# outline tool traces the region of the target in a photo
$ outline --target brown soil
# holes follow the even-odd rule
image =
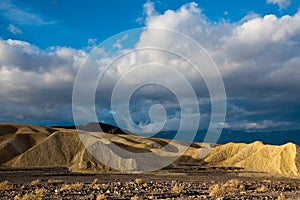
[[[6,168],[0,170],[0,182],[7,181],[12,184],[12,188],[2,190],[0,185],[0,195],[1,199],[11,199],[19,197],[26,197],[26,194],[39,195],[40,199],[95,199],[102,194],[108,199],[296,199],[300,198],[300,179],[296,179],[274,176],[267,174],[248,172],[233,168],[207,167],[192,165],[183,165],[155,172],[142,174],[126,174],[114,172],[110,172],[98,174],[77,173],[71,172],[66,168],[62,168],[10,169]],[[62,180],[57,183],[48,183],[48,180]],[[219,191],[211,191],[216,185],[220,186]],[[41,181],[36,184],[32,184],[31,182],[38,179]],[[75,183],[83,183],[79,188]],[[232,182],[233,179],[234,185],[227,184]],[[42,195],[38,194],[42,191]],[[93,181],[98,178],[98,181]]]

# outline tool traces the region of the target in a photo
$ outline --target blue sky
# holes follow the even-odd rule
[[[0,34],[3,39],[7,39],[12,38],[26,41],[41,48],[46,48],[52,46],[66,46],[76,48],[82,48],[86,46],[90,38],[96,39],[100,42],[113,35],[126,30],[134,28],[142,27],[144,23],[139,23],[137,19],[144,17],[143,8],[144,0],[138,0],[133,3],[132,2],[116,0],[106,1],[89,0],[88,2],[82,1],[43,1],[33,0],[23,1],[17,0],[13,1],[9,0],[2,0],[2,5],[10,5],[12,9],[20,11],[17,16],[14,11],[10,13],[9,9],[2,9],[1,24]],[[223,1],[215,0],[204,0],[202,1],[196,1],[199,5],[206,17],[215,22],[226,20],[233,22],[237,22],[250,13],[255,13],[261,15],[270,14],[274,14],[279,17],[287,14],[292,15],[296,13],[299,6],[299,2],[293,0],[287,8],[281,8],[276,4],[268,4],[264,1],[260,0],[246,0],[242,1],[230,0]],[[162,13],[168,10],[176,10],[190,1],[182,0],[175,1],[169,0],[164,1],[153,1],[158,12]],[[7,30],[10,24],[19,28],[23,34],[15,34]]]
[[[6,122],[29,123],[45,125],[72,124],[72,94],[73,84],[78,70],[94,47],[114,35],[134,28],[155,27],[174,29],[191,37],[205,48],[218,67],[223,79],[227,95],[227,116],[223,125],[228,128],[252,130],[261,129],[300,129],[300,94],[299,77],[300,55],[299,51],[300,39],[300,2],[295,0],[246,0],[240,1],[232,0],[220,1],[214,0],[190,1],[183,0],[147,1],[100,1],[96,0],[82,1],[67,1],[51,0],[47,1],[31,0],[1,0],[0,5],[0,104],[0,121]],[[166,129],[176,129],[182,116],[174,95],[163,88],[141,88],[130,106],[134,121],[142,126],[148,123],[148,130],[155,129],[147,113],[151,105],[159,103],[167,107]],[[200,128],[207,128],[210,117],[210,103],[206,101],[208,93],[203,84],[203,80],[195,78],[193,74],[186,74],[198,96],[201,113]],[[96,110],[101,121],[113,123],[113,114],[117,113],[109,108],[109,90],[115,82],[107,78],[103,91],[99,90],[96,96]],[[138,34],[133,41],[135,45],[143,47],[159,41],[160,37],[145,33],[143,38]],[[107,77],[120,77],[127,72],[129,66],[120,64],[117,71],[112,70],[108,72]],[[156,60],[162,59],[167,66],[174,62],[165,56],[153,54]],[[150,58],[136,55],[134,59],[126,60],[136,64]],[[122,42],[128,40],[126,33],[117,38]],[[132,47],[120,45],[117,49],[121,51]],[[163,48],[173,48],[162,39]],[[191,112],[187,119],[195,117],[199,114]],[[149,71],[148,76],[158,76],[154,71]],[[105,57],[104,63],[113,57]],[[181,67],[179,60],[176,69]],[[124,123],[123,127],[131,129]]]

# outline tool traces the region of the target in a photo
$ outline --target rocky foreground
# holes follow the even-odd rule
[[[78,174],[70,172],[66,169],[58,168],[47,168],[43,169],[16,169],[12,170],[6,169],[0,171],[1,178],[0,189],[0,195],[1,199],[11,199],[22,200],[34,199],[38,200],[47,199],[88,199],[92,200],[109,199],[132,199],[136,200],[141,199],[250,199],[276,199],[280,200],[285,199],[300,199],[300,180],[284,178],[264,177],[253,174],[246,176],[240,175],[241,171],[237,171],[224,168],[199,170],[195,169],[188,173],[172,169],[153,174],[126,174],[114,173],[92,174]],[[11,181],[4,181],[6,179]]]

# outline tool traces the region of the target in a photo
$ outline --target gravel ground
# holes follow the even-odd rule
[[[73,173],[63,168],[23,169],[0,169],[0,199],[71,199],[135,199],[222,199],[296,199],[300,198],[300,179],[295,179],[280,177],[275,177],[233,169],[215,168],[209,168],[204,169],[194,168],[169,169],[154,173],[142,174],[125,174],[115,173],[91,174]]]

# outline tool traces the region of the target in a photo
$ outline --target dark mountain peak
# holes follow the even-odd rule
[[[101,122],[91,122],[85,125],[81,125],[76,127],[77,126],[55,126],[52,128],[59,128],[72,129],[76,129],[91,132],[97,132],[101,131],[100,129],[99,131],[100,126],[101,128],[103,132],[107,133],[116,134],[132,134],[132,133],[128,131],[112,125],[103,123]]]

